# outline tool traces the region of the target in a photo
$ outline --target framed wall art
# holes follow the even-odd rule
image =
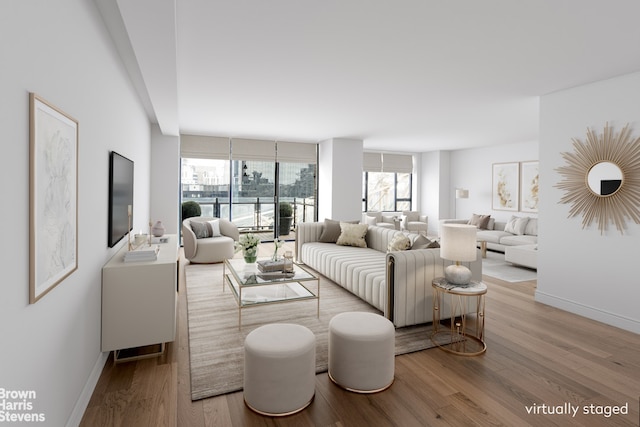
[[[78,168],[78,121],[33,93],[29,93],[30,115],[30,237],[29,263],[30,267],[29,302],[34,303],[75,271],[78,266],[77,254]]]
[[[521,178],[520,179],[520,192],[521,202],[520,211],[525,212],[538,213],[539,189],[539,161],[529,161],[527,162],[521,162],[520,167]]]
[[[497,163],[493,164],[492,195],[492,209],[497,210],[518,211],[519,207],[519,162],[513,162],[511,163]]]

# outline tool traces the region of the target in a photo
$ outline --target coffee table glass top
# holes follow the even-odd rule
[[[258,268],[257,263],[248,264],[241,258],[232,258],[224,261],[233,275],[235,280],[244,287],[253,285],[260,286],[282,282],[298,282],[312,280],[318,280],[315,276],[300,266],[294,263],[292,273],[272,272],[274,273],[262,273]]]

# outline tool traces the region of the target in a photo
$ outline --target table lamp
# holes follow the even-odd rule
[[[470,283],[472,274],[469,268],[460,264],[460,262],[467,262],[476,260],[477,256],[477,243],[476,239],[477,227],[473,225],[459,224],[443,224],[441,228],[440,253],[441,258],[456,262],[445,268],[445,279],[450,283],[461,285],[466,285]]]

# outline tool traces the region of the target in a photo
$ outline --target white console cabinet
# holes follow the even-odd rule
[[[124,262],[124,256],[128,249],[126,245],[114,255],[102,270],[102,352],[116,350],[115,359],[118,359],[119,350],[159,344],[163,351],[165,343],[174,341],[176,331],[178,240],[176,235],[165,235],[169,241],[160,244],[156,261]]]

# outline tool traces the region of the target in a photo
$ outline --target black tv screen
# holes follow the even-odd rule
[[[133,223],[133,215],[129,221],[129,206],[133,214],[134,167],[134,162],[131,160],[113,151],[110,154],[109,184],[108,246],[112,247],[118,243],[124,236],[131,231]]]

